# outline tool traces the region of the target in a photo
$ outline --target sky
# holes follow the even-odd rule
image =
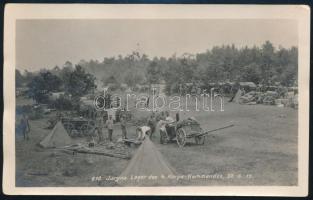
[[[146,54],[151,58],[160,56],[169,57],[175,54],[179,56],[185,53],[195,54],[204,52],[214,46],[233,44],[238,47],[249,46],[260,46],[267,40],[271,41],[277,49],[280,46],[287,48],[294,46],[298,46],[298,38],[297,21],[292,20],[244,19],[190,19],[168,20],[170,19],[156,20],[133,19],[126,20],[122,19],[76,20],[60,19],[62,20],[39,19],[41,20],[17,20],[16,27],[16,67],[19,69],[26,69],[30,71],[34,71],[44,68],[52,68],[57,65],[61,67],[67,60],[75,64],[83,59],[87,61],[91,59],[102,62],[104,57],[109,57],[121,55],[125,56],[136,50]]]

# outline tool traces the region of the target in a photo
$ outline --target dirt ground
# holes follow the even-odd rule
[[[219,111],[212,112],[202,111],[193,111],[181,113],[181,118],[195,116],[204,130],[209,130],[229,124],[235,124],[230,128],[221,130],[208,135],[204,145],[195,145],[193,140],[183,148],[178,148],[176,142],[164,145],[159,144],[159,135],[155,134],[152,140],[165,158],[179,174],[188,175],[215,175],[223,178],[195,179],[187,184],[194,185],[297,185],[297,137],[297,110],[290,108],[282,108],[274,106],[256,105],[242,105],[226,102],[223,112]],[[16,134],[16,185],[21,187],[36,186],[116,186],[117,184],[112,180],[98,182],[92,181],[92,177],[98,177],[119,176],[130,160],[128,160],[97,155],[80,154],[72,155],[51,149],[43,149],[37,145],[51,130],[45,129],[48,116],[41,119],[30,121],[31,125],[30,140],[26,141],[20,136]],[[121,137],[121,130],[118,124],[113,133],[115,141]],[[135,137],[135,127],[128,127],[128,138]],[[137,148],[133,147],[130,151],[135,152]]]

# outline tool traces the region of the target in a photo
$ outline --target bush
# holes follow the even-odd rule
[[[63,97],[61,97],[57,99],[53,102],[54,108],[58,109],[59,110],[72,110],[74,108],[74,104],[73,104],[72,100],[69,99],[62,96]]]

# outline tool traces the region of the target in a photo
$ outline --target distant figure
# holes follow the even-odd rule
[[[98,127],[95,127],[92,131],[90,135],[87,137],[87,141],[89,142],[89,146],[92,142],[94,147],[95,141],[96,143],[95,138],[98,138],[98,141],[96,142],[100,143],[100,136],[99,132]]]
[[[109,115],[109,118],[106,122],[106,126],[108,129],[108,135],[109,141],[113,142],[112,141],[113,129],[113,122],[112,115]]]
[[[183,95],[187,94],[188,93],[188,89],[187,85],[184,84],[183,87]]]
[[[282,91],[283,95],[283,98],[288,98],[288,89],[285,85],[283,88],[283,93]]]
[[[166,127],[165,127],[167,123],[167,121],[160,119],[162,120],[159,120],[156,126],[156,131],[159,132],[160,138],[160,143],[162,144],[167,143],[168,137],[167,130],[166,132]]]
[[[22,118],[20,122],[20,127],[23,134],[24,140],[29,140],[29,136],[28,134],[30,131],[30,127],[28,118],[25,113],[24,115],[23,113]]]
[[[105,95],[105,108],[111,108],[111,95],[108,91]]]
[[[200,96],[201,94],[201,88],[199,87],[197,87],[197,96]]]
[[[154,132],[155,132],[157,121],[154,113],[153,112],[148,121],[148,125],[150,128],[151,130],[150,137],[151,139]]]
[[[103,117],[99,116],[97,117],[96,118],[96,124],[97,130],[96,130],[98,135],[99,141],[100,142],[102,142],[104,140],[103,131],[103,125],[105,120],[104,119],[104,115]]]
[[[165,112],[163,110],[160,114],[160,118],[161,120],[165,120],[166,118]]]
[[[169,123],[175,122],[174,121],[174,120],[170,115],[169,111],[166,111],[165,114],[166,116],[165,120]]]
[[[182,84],[179,84],[179,93],[182,97],[183,93],[183,88]]]
[[[176,114],[176,121],[178,122],[180,120],[180,116],[178,111]]]
[[[148,96],[145,107],[148,108],[149,106],[150,96]]]
[[[194,83],[191,89],[191,95],[194,96],[195,96],[197,91],[196,88],[195,84]]]
[[[126,124],[126,118],[124,114],[122,115],[121,116],[120,120],[122,132],[122,137],[123,139],[127,139],[127,135]]]

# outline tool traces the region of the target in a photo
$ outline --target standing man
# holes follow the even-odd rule
[[[166,129],[166,127],[165,127],[167,123],[165,120],[161,119],[160,119],[157,124],[156,127],[156,131],[159,132],[160,136],[160,143],[162,144],[167,143],[168,139],[168,135]]]
[[[151,129],[150,138],[151,139],[153,134],[155,131],[157,122],[156,121],[155,113],[152,113],[148,121],[148,125],[150,128]]]
[[[109,141],[113,142],[112,141],[113,129],[113,122],[112,115],[109,115],[109,117],[107,121],[106,122],[106,126],[108,129],[108,135]]]
[[[96,130],[98,135],[99,141],[100,142],[102,142],[104,140],[103,133],[103,132],[104,116],[101,117],[100,113],[98,117],[98,115],[96,115],[96,125],[97,129]]]
[[[124,114],[122,114],[120,118],[122,133],[122,137],[123,139],[127,139],[127,135],[126,124],[126,118]]]
[[[165,120],[170,123],[174,122],[174,120],[170,115],[169,111],[165,111],[165,116],[166,116]]]
[[[22,118],[20,122],[21,131],[22,131],[24,138],[24,140],[29,140],[29,136],[28,134],[30,131],[30,127],[29,123],[28,118],[25,113],[23,113]]]
[[[179,93],[181,97],[183,94],[183,89],[182,84],[179,84]]]
[[[149,103],[150,97],[149,95],[148,98],[147,98],[145,107],[148,108],[149,107]]]

